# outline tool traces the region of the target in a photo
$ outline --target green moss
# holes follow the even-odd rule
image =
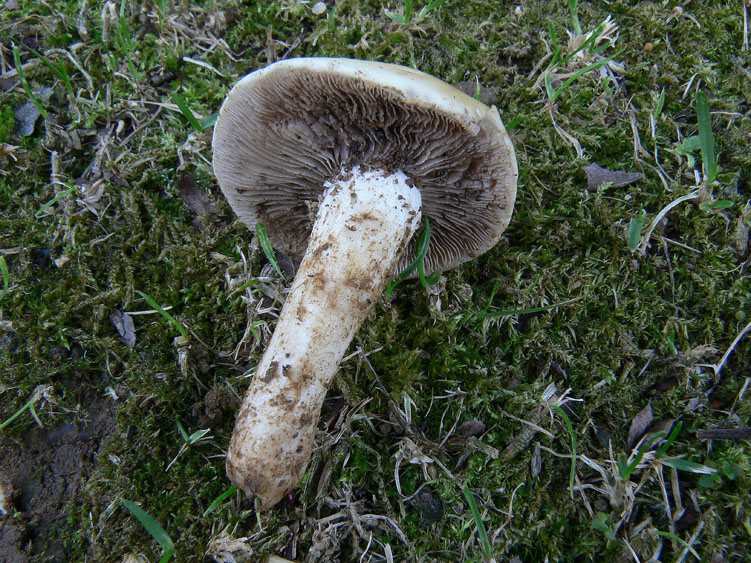
[[[546,68],[549,21],[563,45],[572,24],[567,2],[504,6],[482,1],[447,2],[418,25],[400,26],[387,18],[382,3],[342,0],[319,17],[303,2],[200,4],[170,12],[175,28],[149,6],[126,5],[133,54],[111,34],[104,47],[95,37],[102,31],[99,7],[87,15],[88,35],[75,26],[80,2],[26,3],[0,16],[14,37],[41,38],[35,49],[66,48],[84,64],[93,84],[62,55],[76,91],[80,124],[61,94],[50,99],[51,119],[31,138],[16,138],[13,109],[25,101],[19,88],[3,95],[0,113],[0,142],[22,147],[0,163],[0,248],[9,265],[11,289],[1,303],[0,352],[3,421],[23,405],[37,385],[53,385],[58,404],[37,409],[45,428],[91,421],[83,391],[114,402],[116,423],[60,529],[71,561],[119,558],[130,552],[161,556],[153,538],[116,503],[121,496],[140,503],[178,542],[178,560],[200,560],[216,532],[226,527],[249,540],[256,556],[283,552],[296,540],[298,559],[322,545],[316,520],[328,518],[341,560],[359,559],[366,543],[348,519],[349,509],[390,518],[409,539],[409,547],[386,520],[364,523],[398,560],[417,558],[457,561],[475,526],[460,489],[466,483],[477,498],[498,559],[581,560],[627,557],[622,541],[609,542],[578,495],[572,503],[568,491],[570,460],[547,453],[569,454],[570,436],[546,409],[535,415],[549,383],[576,398],[571,415],[581,453],[613,472],[610,447],[601,437],[611,435],[613,456],[627,452],[627,430],[634,415],[650,400],[656,421],[680,418],[685,426],[668,453],[736,473],[703,483],[700,475],[679,472],[682,499],[696,498],[703,528],[694,546],[706,560],[725,549],[727,559],[750,550],[744,502],[750,470],[746,444],[716,441],[711,449],[695,440],[695,431],[713,425],[749,426],[749,402],[741,400],[751,355],[748,335],[740,341],[716,379],[711,368],[748,321],[751,284],[733,230],[751,193],[749,57],[742,49],[742,18],[737,3],[686,5],[681,15],[658,3],[580,3],[579,17],[586,32],[612,14],[620,27],[618,43],[626,73],[608,90],[596,72],[578,79],[549,107],[538,79]],[[520,118],[513,134],[521,173],[514,220],[496,249],[446,276],[436,299],[414,282],[400,285],[389,305],[379,304],[355,338],[378,376],[357,355],[341,366],[332,395],[345,398],[346,417],[321,433],[304,489],[295,502],[260,516],[260,528],[250,503],[230,501],[205,518],[205,508],[228,487],[221,456],[232,429],[235,403],[208,417],[206,401],[209,388],[243,395],[243,371],[254,366],[264,345],[230,355],[245,330],[249,306],[229,292],[225,277],[240,277],[246,265],[255,274],[263,264],[248,244],[251,236],[224,203],[209,167],[211,131],[196,134],[168,104],[174,89],[201,116],[215,112],[235,79],[282,56],[352,56],[412,65],[452,82],[479,79],[483,86],[499,88],[496,103],[505,122]],[[674,146],[697,131],[693,93],[699,87],[708,94],[720,174],[713,194],[734,204],[718,214],[689,201],[671,210],[644,257],[627,249],[628,223],[644,208],[648,222],[667,204],[693,189],[693,172]],[[636,495],[633,511],[615,532],[645,559],[661,543],[665,558],[677,557],[682,548],[653,532],[673,530],[665,515],[659,482],[652,472]],[[123,345],[108,316],[115,311],[140,312],[149,308],[134,290],[144,291],[170,311],[192,336],[188,377],[181,375],[174,329],[158,315],[135,315],[136,347]],[[38,218],[35,213],[57,193],[51,182],[51,151],[58,155],[60,180],[87,187],[102,179],[101,199],[88,210],[72,195]],[[637,184],[588,191],[581,167],[592,163],[646,174]],[[196,188],[216,201],[216,214],[195,224],[176,186],[185,171],[195,176]],[[460,424],[476,418],[486,423],[480,442],[499,451],[516,442],[520,448],[510,462],[492,458],[492,450],[474,450],[460,433]],[[442,501],[442,514],[399,495],[394,480],[397,454],[402,495],[414,495],[426,481],[422,466],[410,460],[423,456],[433,495]],[[615,528],[623,511],[591,488],[587,500]],[[190,432],[210,427],[212,440],[186,449],[166,472],[183,444],[176,420]],[[490,312],[563,304],[550,310],[482,320],[495,286]],[[52,85],[56,79],[46,66],[32,63],[26,72],[33,85]],[[2,433],[20,441],[35,423],[24,415]],[[600,476],[579,461],[576,474],[583,484],[600,485]],[[584,149],[584,159],[554,130],[551,115]],[[393,410],[411,399],[411,426],[402,429]],[[650,115],[663,88],[666,102],[652,138]],[[153,85],[150,74],[163,68],[176,76],[166,85]],[[550,433],[524,438],[528,426],[516,419],[533,421]],[[687,542],[698,528],[683,521],[674,532]],[[464,557],[480,561],[482,548],[471,539]],[[132,55],[142,81],[133,80],[125,63]],[[536,442],[541,445],[539,475],[531,470]],[[185,56],[205,61],[223,74],[183,60]],[[633,120],[643,149],[635,159]],[[404,3],[391,1],[384,8],[400,11]],[[672,506],[672,477],[664,470]],[[274,315],[260,316],[273,328]],[[409,452],[406,437],[419,448]]]

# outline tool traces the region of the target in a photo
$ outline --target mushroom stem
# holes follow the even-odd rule
[[[262,508],[273,506],[299,483],[308,464],[324,397],[349,344],[381,293],[420,222],[421,195],[418,189],[409,185],[405,174],[355,168],[343,173],[332,183],[327,182],[305,254],[284,305],[274,333],[257,368],[238,415],[227,456],[227,473],[234,484],[259,498]]]

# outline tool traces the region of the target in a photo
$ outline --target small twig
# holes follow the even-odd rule
[[[662,209],[649,224],[647,231],[642,237],[637,248],[642,255],[646,253],[652,233],[661,220],[675,207],[681,203],[692,199],[696,199],[700,197],[700,190],[698,189],[690,193],[676,199]]]
[[[718,364],[712,366],[715,372],[715,375],[719,375],[719,374],[731,353],[732,353],[737,344],[748,331],[751,330],[751,320],[736,337],[728,348]]]
[[[739,402],[742,401],[745,394],[751,384],[751,377],[746,377],[744,383],[739,391],[736,396],[731,407],[729,416],[736,412],[736,408]]]
[[[553,115],[552,104],[548,104],[548,112],[554,127],[559,136],[568,144],[574,147],[576,151],[578,158],[583,158],[584,154],[583,150],[579,142],[575,137],[570,134],[557,124]]]
[[[204,61],[186,56],[183,56],[182,59],[184,61],[206,69],[211,71],[224,78],[224,74],[223,74],[212,65]]]
[[[395,532],[398,538],[406,545],[410,545],[409,541],[406,535],[392,519],[384,515],[368,514],[362,514],[359,516],[360,520],[367,520],[380,522],[384,522],[390,526]]]
[[[126,143],[135,135],[153,122],[160,114],[163,106],[159,105],[157,110],[149,120],[139,126],[135,129],[127,136],[118,143],[118,146],[122,147]]]
[[[682,563],[690,551],[693,555],[698,558],[698,554],[692,547],[705,527],[705,522],[702,520],[700,520],[695,530],[690,539],[686,542],[682,542],[684,545],[684,549],[675,563]]]
[[[392,412],[407,435],[413,437],[415,433],[407,421],[403,413],[383,385],[377,373],[368,359],[366,354],[358,346],[358,351],[369,370],[375,379],[379,389],[385,396]]]
[[[360,348],[348,355],[343,358],[341,362],[342,364],[354,357],[358,355],[363,355],[361,356],[366,357],[374,353],[376,353],[382,350],[384,346],[380,346],[376,348],[367,352],[365,352]]]
[[[629,108],[628,114],[631,127],[632,131],[634,152],[634,161],[637,163],[641,163],[640,153],[644,154],[649,155],[642,145],[635,116],[633,110]]]
[[[669,238],[659,234],[658,238],[662,241],[679,247],[689,251],[694,252],[698,254],[703,254],[703,251],[694,248],[678,241]]]
[[[725,428],[727,429],[717,428],[698,430],[696,435],[699,440],[713,440],[717,439],[722,440],[741,440],[751,438],[751,427],[745,427],[741,428]]]
[[[536,432],[539,432],[544,434],[550,438],[553,438],[553,434],[549,431],[543,428],[537,424],[533,422],[517,417],[505,411],[502,411],[504,415],[509,417],[516,421],[528,426]],[[536,420],[540,420],[543,418],[538,415],[543,414],[544,410],[538,406],[538,410],[534,413]]]
[[[157,314],[161,312],[160,311],[153,309],[151,310],[129,311],[125,313],[131,316]],[[168,305],[161,308],[165,311],[170,311],[174,306]]]
[[[490,543],[493,544],[497,538],[504,529],[511,521],[513,517],[513,508],[515,496],[517,492],[520,488],[526,484],[525,482],[520,482],[515,488],[512,492],[511,498],[509,502],[509,508],[507,513],[507,517],[503,524],[495,531],[490,539]]]

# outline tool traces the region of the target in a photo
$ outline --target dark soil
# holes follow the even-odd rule
[[[105,399],[95,399],[90,404],[85,422],[74,424],[65,423],[49,428],[31,427],[19,437],[12,438],[0,433],[0,475],[4,481],[6,491],[11,493],[16,515],[9,514],[0,518],[0,563],[23,563],[34,557],[35,561],[68,561],[65,545],[57,534],[57,529],[65,524],[68,504],[81,497],[83,484],[95,469],[100,448],[114,426],[114,410],[112,402]]]

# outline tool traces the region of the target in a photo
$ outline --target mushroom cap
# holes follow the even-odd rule
[[[262,221],[275,248],[298,260],[302,258],[324,185],[357,166],[404,172],[421,191],[423,216],[430,218],[432,242],[423,263],[426,273],[447,270],[478,256],[494,246],[509,223],[515,199],[518,172],[513,146],[495,107],[489,107],[440,80],[418,71],[392,64],[337,58],[300,58],[281,61],[243,77],[229,93],[220,111],[213,134],[213,167],[221,188],[238,217],[250,228]],[[412,240],[396,270],[397,274],[415,259],[415,244]]]

